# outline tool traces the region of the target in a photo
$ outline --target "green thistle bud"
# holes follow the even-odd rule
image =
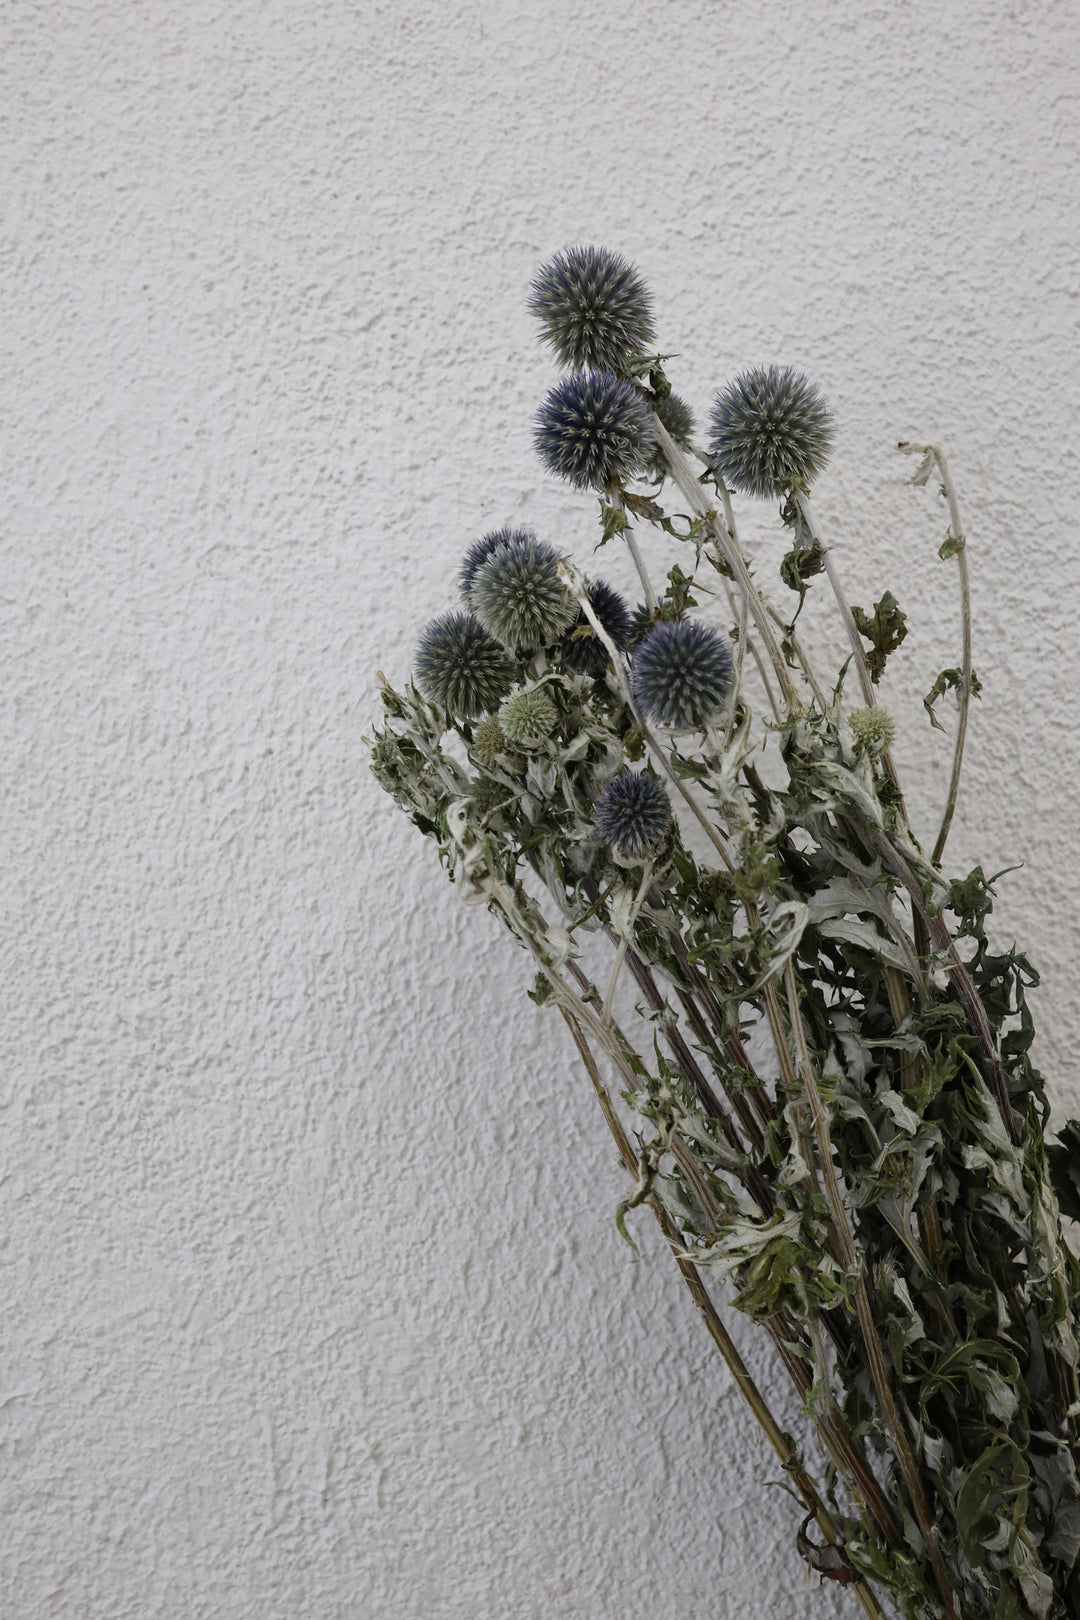
[[[865,707],[855,711],[850,715],[848,723],[854,737],[857,751],[876,754],[891,746],[895,733],[894,722],[887,712],[878,707]]]
[[[577,607],[558,575],[559,556],[552,548],[524,532],[494,549],[477,568],[470,589],[470,604],[487,632],[509,647],[528,651],[557,642],[576,619]]]
[[[541,689],[529,688],[515,693],[505,701],[499,711],[498,719],[507,739],[521,746],[534,745],[552,734],[558,722],[558,711],[549,697]]]
[[[477,818],[482,820],[496,811],[508,805],[515,796],[514,791],[495,779],[486,777],[478,777],[472,785],[469,796],[470,805]]]
[[[495,764],[498,756],[506,751],[507,739],[497,715],[491,715],[480,722],[473,731],[472,751],[481,764],[491,766]]]

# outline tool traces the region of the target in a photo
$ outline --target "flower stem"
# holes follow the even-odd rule
[[[773,665],[788,713],[798,713],[802,706],[787,666],[773,632],[763,598],[752,580],[740,548],[707,500],[685,454],[668,433],[658,418],[653,418],[656,436],[668,461],[674,481],[713,535],[721,556],[745,595],[763,643]],[[723,500],[728,496],[719,479]]]
[[[833,1162],[828,1120],[820,1095],[802,1023],[794,971],[789,960],[784,970],[789,1012],[799,1068],[814,1121],[826,1199],[841,1248],[841,1260],[853,1283],[856,1313],[883,1421],[915,1511],[936,1583],[949,1620],[959,1620],[954,1593],[942,1557],[931,1512],[906,1427],[893,1394],[887,1364],[873,1316],[861,1264]]]
[[[841,1544],[839,1531],[813,1481],[800,1462],[791,1441],[778,1424],[725,1327],[696,1266],[683,1254],[681,1239],[673,1220],[656,1197],[649,1197],[648,1202],[669,1245],[692,1298],[741,1395],[827,1541],[832,1547]],[[625,1168],[636,1181],[640,1178],[641,1168],[612,1103],[583,1032],[567,1008],[559,1006],[593,1086],[605,1120]],[[856,1595],[869,1620],[884,1620],[883,1612],[865,1580],[856,1580]]]

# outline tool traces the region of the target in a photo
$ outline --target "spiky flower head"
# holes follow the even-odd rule
[[[672,392],[665,397],[655,400],[652,405],[656,415],[670,436],[683,448],[688,448],[694,431],[694,416],[688,404],[677,394]],[[668,465],[662,449],[657,444],[649,461],[648,470],[651,477],[657,479],[667,475]]]
[[[502,646],[487,632],[473,613],[457,611],[444,614],[429,623],[422,633],[415,657],[416,681],[426,697],[460,718],[470,718],[496,707],[513,683],[513,668]]]
[[[558,556],[554,549],[525,532],[493,549],[474,572],[468,601],[486,630],[509,647],[522,650],[533,650],[554,644],[573,621],[576,611],[573,599],[558,574]]]
[[[649,719],[681,729],[700,726],[722,708],[732,687],[733,667],[729,648],[717,631],[693,619],[678,619],[655,624],[639,645],[633,660],[632,687],[635,699]]]
[[[481,776],[475,779],[470,789],[469,800],[475,814],[479,819],[483,819],[506,805],[516,796],[513,790],[493,778]]]
[[[650,294],[637,269],[618,254],[599,246],[572,246],[559,253],[538,271],[530,288],[529,311],[541,321],[544,336],[561,365],[581,370],[619,371],[630,355],[651,349],[656,344]]]
[[[458,580],[462,596],[468,603],[473,582],[479,569],[495,550],[504,545],[517,543],[528,545],[535,542],[535,535],[531,530],[505,527],[490,532],[473,542],[466,552],[459,569]]]
[[[637,648],[653,627],[659,621],[653,610],[646,603],[638,603],[632,612],[630,624],[630,632],[627,643],[627,649]]]
[[[856,747],[859,751],[878,753],[892,745],[895,733],[894,721],[886,711],[875,706],[856,709],[849,717],[848,723],[855,739]]]
[[[710,451],[714,467],[727,484],[745,494],[762,497],[779,497],[788,492],[793,485],[808,486],[824,466],[832,443],[831,415],[816,385],[794,369],[775,366],[747,369],[717,395],[712,411]]]
[[[533,442],[547,469],[582,489],[601,489],[637,475],[654,448],[651,413],[641,393],[633,384],[609,371],[573,372],[552,389],[536,415]]]
[[[648,773],[623,770],[604,787],[595,806],[595,821],[600,834],[619,856],[629,859],[644,859],[662,843],[671,822],[670,803],[662,784]]]
[[[561,644],[562,661],[565,666],[596,679],[601,679],[607,666],[608,654],[603,644],[595,635],[582,610],[574,627],[564,637]],[[628,645],[631,631],[631,619],[629,609],[620,595],[604,581],[586,582],[586,592],[591,606],[605,631],[620,651]]]
[[[558,722],[558,709],[544,690],[533,687],[520,690],[507,698],[500,709],[498,718],[507,739],[521,746],[531,746],[551,735]]]
[[[494,715],[490,715],[479,722],[473,732],[472,751],[481,764],[492,766],[496,763],[498,756],[506,751],[507,741],[498,717]]]

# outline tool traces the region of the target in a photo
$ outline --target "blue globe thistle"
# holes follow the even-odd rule
[[[538,271],[530,288],[529,309],[540,320],[544,335],[561,365],[580,370],[619,371],[630,355],[650,350],[656,342],[649,291],[637,270],[618,254],[597,246],[577,246],[564,249]]]
[[[572,597],[558,574],[559,557],[553,548],[521,530],[517,537],[494,548],[480,564],[473,577],[469,597],[472,608],[486,630],[507,646],[525,651],[548,646],[557,641],[574,620],[576,609]]]
[[[495,708],[512,685],[514,670],[502,646],[488,634],[474,614],[460,611],[444,614],[427,625],[421,636],[415,659],[417,684],[426,697],[460,718],[470,718]]]
[[[501,546],[514,543],[528,545],[535,542],[535,535],[531,530],[505,527],[486,534],[472,543],[466,552],[459,571],[458,580],[462,596],[468,601],[475,576],[479,569],[492,553]]]
[[[535,418],[534,440],[539,456],[549,470],[582,489],[602,489],[613,483],[621,483],[637,474],[655,449],[650,410],[638,388],[609,371],[573,372],[552,389]]]
[[[733,667],[729,648],[717,631],[695,620],[678,619],[656,624],[643,639],[634,656],[632,672],[633,695],[648,719],[680,729],[698,727],[722,708],[732,687]]]
[[[831,415],[816,385],[792,368],[750,368],[718,394],[712,412],[710,449],[713,465],[725,482],[742,493],[762,497],[782,497],[794,484],[806,488],[825,465],[832,442]]]
[[[620,857],[642,860],[655,850],[665,838],[671,822],[670,804],[662,783],[647,773],[624,770],[605,786],[595,806],[595,822],[602,837]]]
[[[654,401],[653,408],[661,423],[671,437],[683,448],[688,448],[694,431],[694,418],[691,409],[678,394],[672,392],[665,397]],[[649,475],[657,480],[668,473],[668,464],[662,448],[657,445],[648,463]]]
[[[597,680],[603,677],[608,662],[608,653],[602,642],[596,637],[582,610],[573,629],[562,639],[561,652],[563,665]],[[620,595],[604,581],[586,582],[586,592],[591,606],[605,631],[619,650],[625,649],[629,643],[631,631],[631,617],[628,607]]]

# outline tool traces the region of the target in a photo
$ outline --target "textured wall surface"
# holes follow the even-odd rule
[[[811,371],[832,401],[840,440],[817,503],[856,601],[893,588],[912,622],[891,695],[915,820],[932,831],[947,779],[947,747],[927,728],[918,697],[958,649],[955,573],[933,556],[945,518],[929,492],[907,489],[897,438],[936,437],[948,450],[971,536],[981,701],[950,859],[954,870],[1025,865],[1002,882],[995,921],[1044,968],[1038,1049],[1060,1109],[1080,1106],[1077,641],[1079,11],[1062,0],[910,3],[780,0],[353,0],[7,0],[1,13],[3,565],[0,581],[3,819],[0,1471],[0,1613],[22,1620],[614,1620],[855,1615],[851,1594],[809,1588],[792,1544],[797,1513],[643,1219],[637,1264],[612,1226],[621,1177],[560,1025],[525,1002],[526,963],[488,917],[459,907],[427,849],[368,777],[362,737],[375,711],[375,668],[404,679],[417,627],[447,603],[460,550],[486,526],[521,520],[588,560],[594,505],[543,479],[531,449],[530,417],[551,376],[523,306],[537,262],[568,241],[605,241],[635,259],[653,284],[673,379],[700,411],[738,366],[780,359]],[[744,521],[764,569],[781,550],[774,514],[759,506]],[[769,1358],[737,1327],[755,1371],[771,1386]],[[808,608],[815,646],[840,646]]]

